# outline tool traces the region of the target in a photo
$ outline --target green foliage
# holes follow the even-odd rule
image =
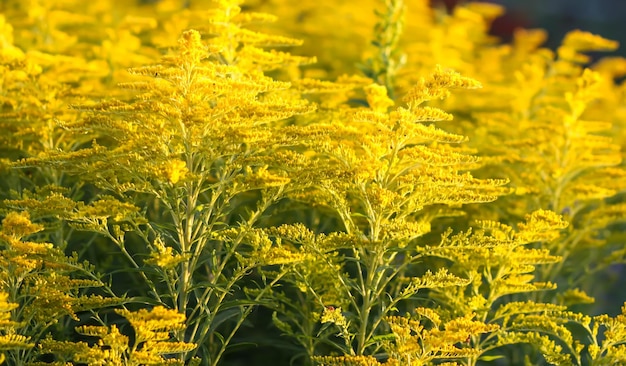
[[[1,333],[0,338],[0,349],[3,353],[0,356],[0,363],[3,363],[6,359],[5,352],[9,351],[29,350],[35,345],[30,342],[30,338],[19,334],[15,334],[14,329],[21,325],[11,319],[11,311],[15,310],[20,305],[8,301],[9,294],[2,292],[4,293],[0,293],[0,329]]]
[[[610,365],[625,363],[626,307],[615,318],[589,307],[605,288],[596,285],[599,276],[625,262],[623,180],[624,111],[626,60],[609,57],[591,66],[586,52],[615,50],[617,43],[582,31],[569,32],[556,52],[540,47],[546,35],[540,30],[520,30],[509,45],[488,35],[489,24],[504,11],[496,5],[471,2],[448,13],[429,6],[428,1],[366,0],[358,10],[352,1],[301,0],[297,7],[282,1],[195,0],[101,1],[4,1],[0,6],[0,231],[0,354],[6,365],[208,365],[250,363],[321,365],[464,365],[507,364]],[[605,307],[615,314],[623,299],[612,299]],[[273,26],[273,35],[259,30]]]
[[[3,325],[3,335],[10,345],[6,350],[8,360],[17,364],[33,361],[35,354],[32,346],[43,338],[58,323],[68,317],[79,321],[78,314],[82,312],[101,309],[122,303],[123,299],[113,296],[106,290],[106,286],[95,274],[93,267],[86,263],[80,262],[75,254],[69,257],[49,243],[27,242],[25,238],[43,229],[42,225],[31,223],[28,212],[19,213],[9,212],[3,220],[0,235],[2,250],[0,254],[0,284],[6,303],[5,311],[9,311]],[[87,292],[87,290],[105,287],[105,296]]]
[[[76,328],[77,333],[89,337],[99,338],[96,344],[91,346],[84,342],[72,343],[46,339],[41,342],[42,353],[52,353],[65,365],[69,361],[92,365],[185,365],[184,361],[168,358],[166,356],[184,353],[196,348],[195,344],[171,341],[171,334],[184,329],[185,315],[160,307],[156,307],[148,311],[144,309],[134,312],[123,310],[115,311],[127,319],[133,329],[134,341],[131,342],[128,336],[121,333],[116,325],[102,326],[84,325]],[[197,364],[198,360],[193,360],[188,364]]]

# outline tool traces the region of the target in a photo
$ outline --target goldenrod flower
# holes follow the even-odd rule
[[[164,170],[164,174],[166,178],[170,183],[175,184],[181,179],[184,178],[188,171],[187,167],[185,162],[178,160],[171,160],[166,163]]]

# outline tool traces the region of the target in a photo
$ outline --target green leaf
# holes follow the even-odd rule
[[[488,362],[493,361],[495,360],[504,358],[504,356],[502,355],[495,355],[489,356],[491,355],[480,356],[479,360]]]

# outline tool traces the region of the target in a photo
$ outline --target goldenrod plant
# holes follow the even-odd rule
[[[0,304],[1,318],[0,316],[2,334],[0,337],[0,349],[2,350],[2,354],[0,354],[0,363],[4,363],[7,358],[5,353],[27,350],[33,348],[34,345],[27,336],[14,333],[14,327],[20,326],[18,322],[11,320],[11,312],[19,306],[17,303],[9,302],[8,297],[10,296],[5,292],[0,293]]]
[[[157,306],[148,311],[144,309],[134,312],[122,309],[115,312],[127,319],[133,331],[133,339],[121,333],[117,325],[83,325],[76,328],[76,332],[88,338],[95,337],[99,339],[93,346],[86,342],[73,343],[48,339],[43,340],[40,345],[43,352],[57,355],[59,364],[66,364],[70,361],[82,364],[97,365],[186,365],[182,359],[177,360],[170,355],[182,354],[194,349],[196,345],[183,342],[177,342],[172,339],[172,334],[185,328],[185,316],[173,310]],[[188,364],[197,364],[198,360],[194,359]],[[49,364],[41,362],[33,365],[42,365]]]
[[[618,365],[626,362],[625,299],[597,282],[621,271],[626,255],[622,232],[626,210],[623,160],[625,60],[617,57],[593,59],[587,53],[616,50],[618,43],[580,30],[570,32],[555,51],[542,46],[547,34],[541,30],[518,30],[510,44],[489,35],[490,24],[506,10],[497,5],[470,1],[448,11],[425,0],[306,1],[258,0],[6,1],[0,3],[0,358],[6,365],[235,365],[243,363],[289,365]]]
[[[462,285],[468,280],[456,277],[442,268],[435,273],[425,272],[425,277],[402,283],[409,272],[419,270],[414,267],[430,253],[417,253],[415,241],[430,232],[432,219],[448,214],[438,206],[491,201],[508,190],[501,187],[506,181],[474,179],[469,173],[458,174],[476,163],[474,158],[448,145],[466,140],[464,136],[449,134],[433,126],[430,122],[449,119],[450,115],[438,109],[420,106],[426,101],[447,95],[452,88],[479,88],[479,83],[448,70],[437,69],[431,77],[423,80],[408,94],[406,105],[389,110],[393,103],[388,97],[384,86],[373,84],[364,89],[369,107],[349,110],[343,124],[327,127],[351,138],[336,142],[331,140],[324,144],[328,148],[322,154],[328,157],[326,164],[333,164],[334,170],[312,191],[305,192],[309,198],[318,195],[317,204],[325,203],[336,215],[344,233],[339,236],[323,236],[317,239],[302,226],[278,228],[277,239],[293,243],[319,258],[314,269],[295,267],[294,284],[303,292],[301,308],[317,303],[316,312],[320,313],[332,305],[332,313],[337,315],[341,308],[353,315],[345,319],[331,321],[343,328],[340,333],[345,342],[336,345],[345,354],[361,356],[376,348],[375,338],[384,317],[397,309],[399,302],[415,296],[423,288]],[[304,324],[304,320],[292,319],[293,323]],[[308,334],[306,340],[311,342],[315,334]],[[315,354],[310,343],[308,353]],[[429,267],[424,262],[422,273]],[[281,307],[288,310],[287,303]]]
[[[8,342],[3,347],[8,364],[25,364],[36,359],[37,349],[32,348],[59,324],[68,325],[64,320],[68,318],[79,321],[78,314],[95,309],[101,310],[109,306],[123,304],[123,299],[112,296],[105,288],[103,297],[92,290],[107,287],[95,274],[94,270],[88,263],[80,262],[76,255],[66,256],[50,243],[28,241],[26,238],[43,229],[43,225],[31,222],[28,212],[9,212],[3,220],[0,235],[2,249],[0,257],[0,286],[6,303],[1,337]]]
[[[611,120],[611,109],[604,116],[593,110],[604,98],[602,90],[615,82],[609,73],[604,73],[583,67],[590,59],[582,52],[614,50],[617,43],[583,31],[573,31],[566,36],[556,53],[540,48],[534,49],[516,72],[499,75],[517,86],[517,91],[510,91],[505,103],[497,102],[492,106],[476,107],[471,122],[466,126],[473,128],[484,122],[490,127],[482,130],[475,143],[480,145],[492,173],[499,172],[511,180],[515,193],[496,204],[498,213],[493,217],[504,223],[531,210],[546,209],[562,214],[570,224],[558,238],[541,246],[562,257],[562,261],[541,268],[537,274],[544,281],[555,281],[582,295],[581,290],[590,291],[589,277],[624,259],[623,246],[611,238],[605,231],[624,221],[624,204],[617,196],[623,188],[625,173],[622,167],[622,156],[620,142],[611,135],[616,127]],[[521,49],[528,49],[532,35],[520,33],[516,41],[516,50],[504,58],[518,58]],[[568,303],[593,301],[588,296],[577,296],[561,296],[559,301]]]
[[[151,298],[151,302],[189,313],[186,329],[179,329],[176,337],[197,342],[206,363],[215,364],[252,307],[236,291],[241,279],[257,266],[283,260],[262,242],[245,242],[246,234],[262,216],[269,206],[281,198],[289,181],[281,150],[298,143],[297,132],[287,126],[283,129],[270,123],[296,115],[313,111],[314,106],[289,91],[290,83],[275,81],[263,74],[263,70],[302,60],[284,53],[265,51],[257,45],[295,43],[286,37],[274,37],[238,28],[239,7],[233,2],[220,2],[212,11],[213,32],[218,35],[203,43],[199,32],[194,30],[183,31],[177,52],[162,57],[162,63],[130,69],[137,81],[122,82],[121,87],[138,91],[129,101],[113,100],[73,105],[85,118],[65,123],[61,127],[73,133],[94,136],[91,146],[70,152],[52,151],[18,162],[23,167],[61,166],[63,171],[80,175],[103,192],[90,205],[76,208],[67,220],[76,230],[91,231],[103,235],[118,247],[145,287],[141,294]],[[144,249],[132,249],[126,242],[127,232],[142,237]],[[220,323],[230,319],[236,325],[221,335]],[[257,256],[257,251],[264,251],[264,256]],[[141,207],[146,217],[138,212]]]

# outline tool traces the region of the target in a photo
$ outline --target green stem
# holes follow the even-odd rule
[[[367,276],[365,282],[365,286],[362,290],[363,303],[361,307],[360,318],[359,332],[357,336],[357,346],[356,355],[363,355],[367,347],[368,335],[369,334],[368,329],[372,308],[377,302],[377,301],[374,295],[379,291],[374,286],[375,278],[380,275],[379,266],[382,260],[381,256],[378,252],[370,257],[370,261],[367,266]]]
[[[216,366],[220,360],[228,345],[237,331],[241,326],[247,317],[252,311],[256,305],[250,305],[245,307],[243,313],[237,322],[228,336],[224,341],[219,351],[216,356],[212,361],[211,366]],[[288,271],[282,271],[270,284],[266,285],[260,293],[254,298],[254,302],[259,302],[265,294],[268,291],[274,287],[278,282]]]

